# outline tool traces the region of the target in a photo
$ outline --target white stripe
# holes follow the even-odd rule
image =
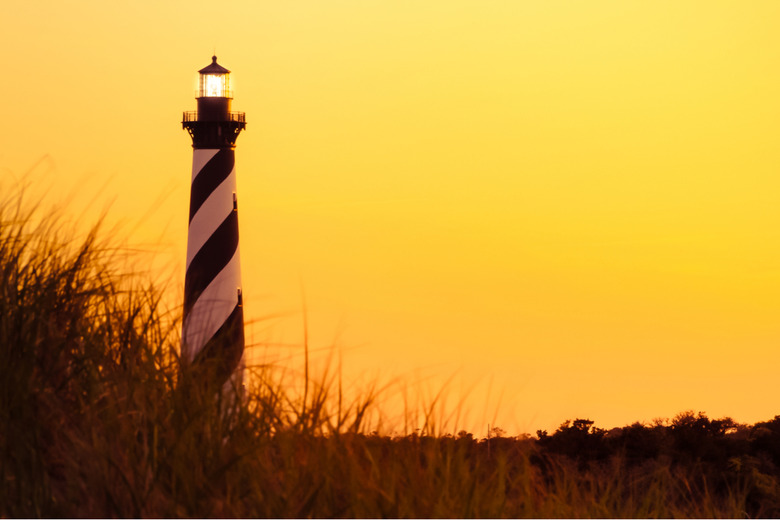
[[[192,180],[194,180],[209,160],[213,158],[220,149],[193,149],[192,174]]]
[[[230,315],[238,301],[238,290],[241,286],[240,263],[239,249],[237,249],[231,260],[220,272],[201,294],[190,311],[183,328],[182,357],[191,361],[225,322]]]
[[[230,214],[233,209],[233,195],[236,191],[236,176],[234,168],[228,176],[209,196],[197,211],[189,225],[188,235],[186,268],[188,269],[193,258],[214,232]]]

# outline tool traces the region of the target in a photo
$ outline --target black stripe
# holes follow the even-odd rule
[[[191,222],[198,210],[211,194],[230,174],[234,167],[235,157],[234,150],[226,149],[220,149],[203,167],[192,182],[191,189],[189,222]]]
[[[196,354],[193,364],[206,364],[212,366],[215,372],[216,379],[215,384],[223,385],[239,365],[244,349],[245,340],[244,335],[243,309],[241,305],[236,305],[226,321],[208,341],[201,351]]]
[[[186,272],[185,279],[184,320],[200,295],[229,262],[237,250],[238,244],[238,220],[236,211],[231,211],[228,216],[209,238],[196,254]]]

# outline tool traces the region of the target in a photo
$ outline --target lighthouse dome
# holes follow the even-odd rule
[[[216,54],[212,58],[212,63],[197,72],[201,74],[226,74],[231,71],[227,69],[218,64]]]

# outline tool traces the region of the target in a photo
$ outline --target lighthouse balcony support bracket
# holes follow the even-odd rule
[[[182,127],[187,130],[192,139],[193,147],[197,149],[207,149],[234,148],[238,134],[246,128],[245,113],[241,112],[229,112],[227,118],[222,120],[198,120],[198,112],[183,112]]]

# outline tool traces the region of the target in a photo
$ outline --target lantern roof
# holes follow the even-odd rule
[[[212,63],[206,67],[198,71],[200,75],[201,74],[226,74],[230,72],[229,70],[223,67],[217,63],[217,58],[214,54],[212,57]]]

